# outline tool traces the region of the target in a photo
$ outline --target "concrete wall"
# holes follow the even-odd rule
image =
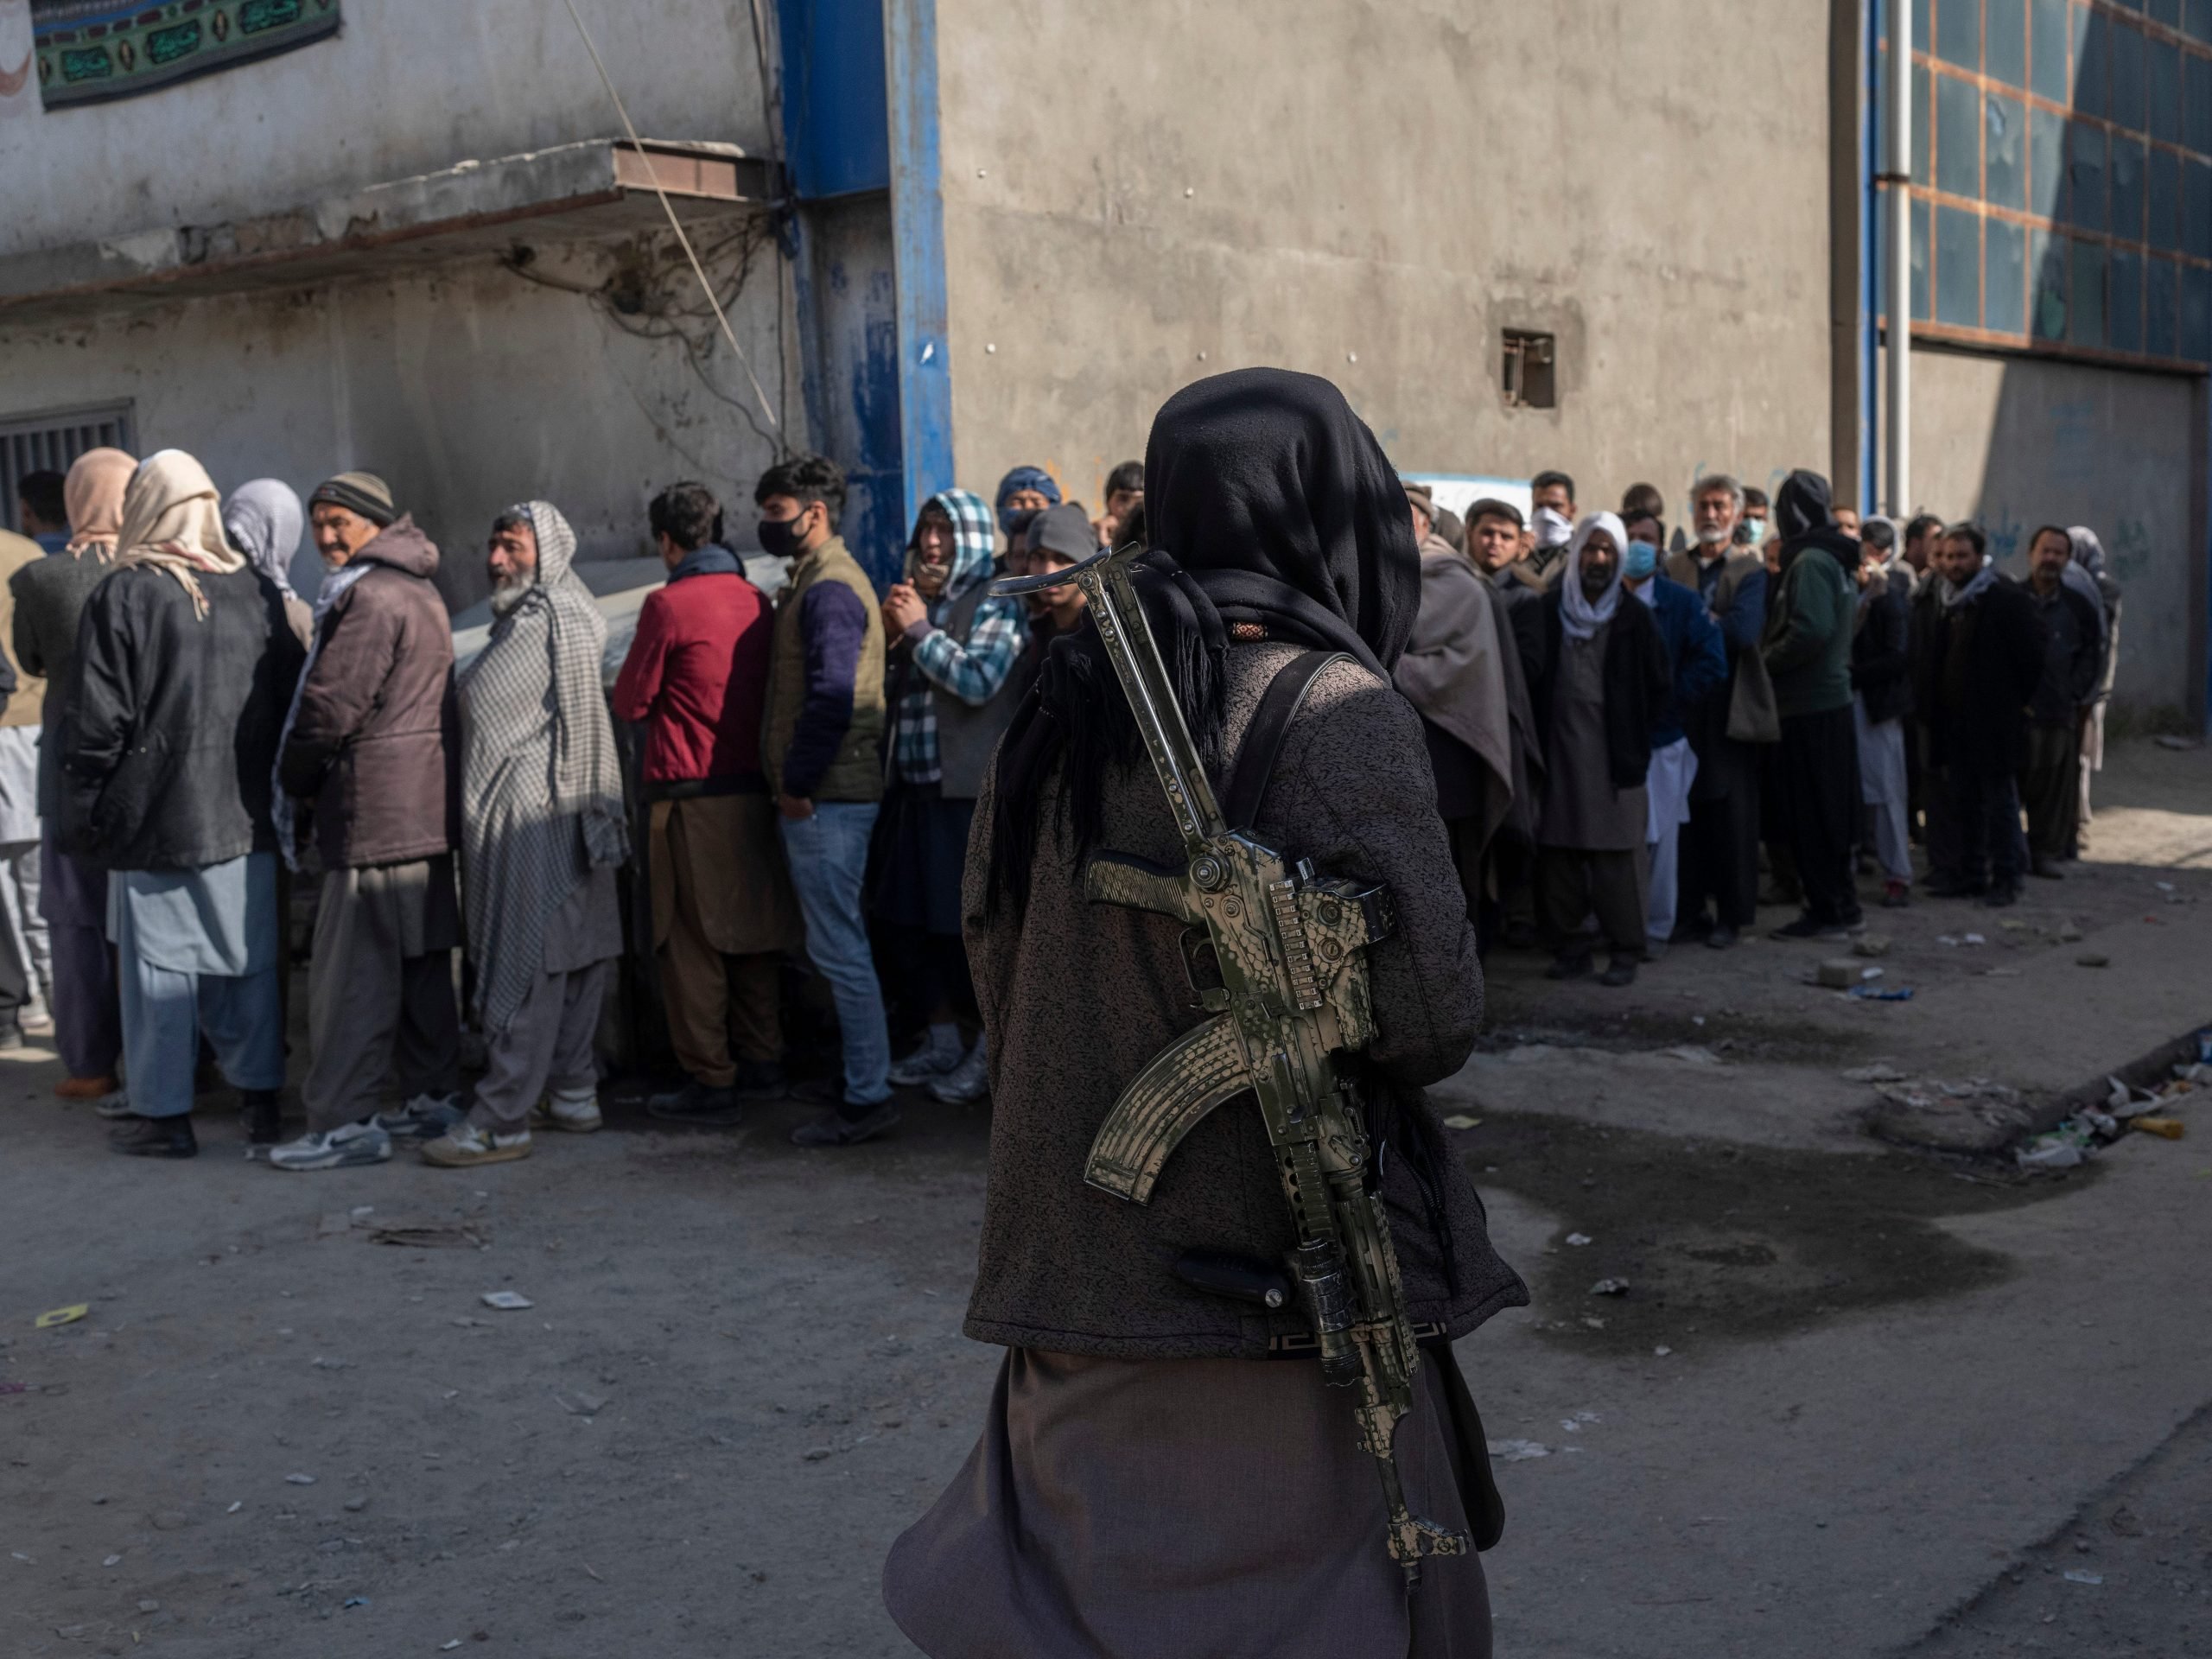
[[[320,196],[448,167],[467,157],[496,157],[582,138],[620,135],[622,127],[561,0],[349,0],[340,36],[145,96],[48,114],[36,109],[35,86],[10,100],[0,142],[5,157],[7,213],[0,216],[0,255],[177,224],[207,224],[282,210]],[[649,6],[578,0],[614,81],[644,137],[728,141],[766,154],[768,138],[748,0],[656,0]],[[0,0],[11,29],[28,28],[20,0]]]
[[[2086,524],[2097,531],[2126,598],[2115,701],[2144,715],[2194,706],[2192,644],[2203,628],[2202,571],[2205,552],[2192,525],[2192,483],[2196,473],[2192,378],[1919,348],[1913,354],[1912,486],[1916,502],[1948,519],[1974,518],[1984,524],[2007,571],[2024,575],[2027,541],[2037,525]]]
[[[1335,378],[1407,471],[1517,475],[1558,465],[1576,474],[1586,505],[1613,505],[1627,484],[1649,479],[1679,499],[1700,468],[1732,467],[1754,483],[1829,457],[1827,8],[1802,0],[1745,0],[1720,22],[1648,0],[936,0],[957,481],[985,490],[1014,461],[1044,463],[1094,508],[1105,469],[1142,451],[1153,412],[1181,384],[1231,366],[1273,363]],[[1501,327],[1554,328],[1561,340],[1561,406],[1551,412],[1507,410],[1498,387]]]
[[[0,414],[131,400],[141,453],[174,445],[199,455],[224,490],[259,474],[279,476],[303,493],[335,471],[360,467],[383,474],[447,556],[441,586],[458,609],[486,591],[481,552],[493,514],[514,500],[543,496],[575,523],[586,558],[643,556],[650,550],[643,513],[652,493],[681,476],[698,477],[731,504],[734,538],[750,544],[752,486],[771,454],[739,412],[709,390],[675,342],[636,340],[579,296],[528,283],[487,260],[393,280],[344,283],[289,295],[236,296],[180,303],[126,321],[93,320],[76,327],[0,334]],[[731,319],[775,397],[780,327],[772,254],[763,256]],[[604,270],[605,251],[547,250],[536,268],[563,280],[594,283]],[[728,398],[750,400],[743,374],[721,347],[702,369]],[[299,567],[307,593],[320,575],[310,553]]]

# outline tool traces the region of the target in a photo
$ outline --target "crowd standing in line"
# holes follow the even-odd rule
[[[1102,548],[1147,542],[1144,465],[1114,467],[1095,518],[1041,467],[1014,468],[989,499],[950,486],[926,499],[909,531],[903,577],[880,595],[841,537],[844,477],[819,455],[779,461],[754,489],[759,543],[790,572],[772,606],[727,543],[722,503],[696,482],[663,490],[646,518],[667,582],[646,598],[610,698],[602,690],[605,620],[573,566],[576,535],[552,503],[522,502],[489,529],[490,639],[459,672],[433,544],[374,474],[342,473],[310,494],[258,479],[224,499],[190,455],[99,450],[22,483],[26,537],[0,534],[0,1045],[50,1028],[69,1076],[58,1090],[115,1120],[118,1151],[180,1158],[198,1149],[189,1111],[205,1055],[238,1092],[257,1155],[290,1173],[385,1162],[403,1145],[449,1168],[526,1157],[535,1130],[601,1128],[594,1036],[624,943],[616,872],[644,853],[652,958],[681,1083],[646,1102],[662,1122],[726,1128],[753,1102],[792,1096],[822,1109],[792,1139],[823,1149],[860,1144],[898,1125],[897,1089],[964,1103],[988,1091],[990,1057],[963,934],[964,862],[999,741],[1086,617],[1078,588],[995,598],[993,577],[1063,570]],[[1664,493],[1639,482],[1614,512],[1580,512],[1572,477],[1548,470],[1531,481],[1532,514],[1487,498],[1454,516],[1415,481],[1403,486],[1421,562],[1419,607],[1391,680],[1420,715],[1438,811],[1482,946],[1548,950],[1551,976],[1624,986],[1671,944],[1734,945],[1764,897],[1800,906],[1777,938],[1832,940],[1862,927],[1857,876],[1878,874],[1885,906],[1910,903],[1913,841],[1925,842],[1929,893],[2011,904],[2029,876],[2059,880],[2084,842],[2118,652],[2121,597],[2092,531],[2044,525],[2029,540],[2026,582],[1999,574],[1975,524],[1864,519],[1802,470],[1769,497],[1721,474],[1698,480],[1670,546]],[[786,1071],[787,971],[803,957],[834,1005],[841,1060],[832,1078],[794,1082]],[[283,1129],[291,884],[314,883],[302,1129]],[[288,567],[305,532],[327,573],[311,605],[291,590]],[[613,721],[640,728],[637,841]],[[464,1015],[484,1039],[484,1074],[463,1084]]]

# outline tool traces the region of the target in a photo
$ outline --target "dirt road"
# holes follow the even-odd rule
[[[1627,992],[1548,986],[1525,957],[1493,964],[1493,1038],[1445,1094],[1503,1247],[1536,1294],[1461,1345],[1511,1512],[1505,1542],[1488,1557],[1503,1656],[2178,1654],[2212,1645],[2211,1332],[2201,1271],[2212,1238],[2212,1116],[2198,1110],[2179,1143],[2132,1137],[2081,1173],[2033,1179],[1870,1140],[1865,1069],[2012,1090],[2027,1111],[2212,1018],[2212,757],[2131,747],[2107,773],[2091,863],[2004,916],[1954,903],[1882,915],[1884,985],[1914,987],[1910,1003],[1857,1002],[1802,983],[1820,946],[1677,951]],[[505,1652],[540,1658],[911,1654],[880,1609],[875,1575],[886,1548],[966,1456],[998,1358],[957,1335],[981,1199],[986,1110],[918,1106],[896,1139],[843,1155],[801,1154],[783,1139],[797,1108],[769,1108],[738,1133],[664,1134],[619,1111],[600,1136],[543,1138],[530,1161],[462,1174],[415,1165],[296,1177],[249,1164],[225,1108],[211,1102],[197,1163],[149,1166],[109,1157],[89,1115],[53,1101],[50,1056],[0,1058],[0,1653],[275,1659]],[[79,1303],[85,1318],[41,1332],[35,1315]]]

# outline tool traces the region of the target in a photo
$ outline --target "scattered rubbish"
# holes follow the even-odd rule
[[[441,1645],[439,1651],[450,1651],[459,1649],[462,1644],[461,1639],[454,1638]]]
[[[286,1484],[304,1486],[316,1484],[317,1478],[312,1475],[304,1473],[292,1473],[285,1477]]]
[[[227,1508],[225,1514],[237,1514],[243,1507],[243,1501],[233,1501]]]
[[[1692,1022],[1694,1027],[1701,1027],[1707,1023],[1706,1017],[1701,1015],[1692,1015]]]
[[[2055,935],[2059,943],[2079,943],[2084,937],[2082,928],[2069,922],[2061,925]]]
[[[1453,1114],[1444,1117],[1443,1122],[1446,1128],[1461,1130],[1471,1129],[1480,1125],[1482,1119],[1464,1114]]]
[[[1655,1357],[1664,1357],[1671,1356],[1674,1351],[1669,1345],[1662,1344],[1655,1346],[1652,1351]]]
[[[376,1207],[371,1205],[359,1205],[353,1207],[349,1212],[351,1218],[357,1223],[373,1214]]]
[[[1846,989],[1858,981],[1859,970],[1857,963],[1849,959],[1834,959],[1821,962],[1817,967],[1815,982],[1823,988]]]
[[[1682,1045],[1660,1051],[1662,1056],[1694,1065],[1718,1065],[1723,1063],[1713,1051],[1701,1045]]]
[[[316,1357],[312,1362],[313,1368],[331,1370],[337,1370],[349,1368],[350,1363],[340,1359],[327,1357]]]
[[[1535,1441],[1526,1440],[1492,1440],[1486,1442],[1487,1452],[1491,1459],[1510,1463],[1543,1458],[1552,1454],[1551,1448]]]
[[[1597,1281],[1591,1287],[1590,1294],[1593,1295],[1618,1297],[1626,1295],[1630,1288],[1630,1281],[1624,1278],[1607,1277]]]
[[[1859,978],[1863,982],[1870,982],[1884,977],[1886,970],[1880,967],[1867,967],[1859,971]]]
[[[2201,741],[2191,738],[2168,734],[2157,735],[2155,741],[2158,747],[2171,751],[2188,751],[2201,747]]]
[[[30,1384],[22,1382],[9,1380],[0,1380],[0,1395],[9,1395],[30,1392]]]
[[[1905,1081],[1908,1074],[1893,1065],[1885,1063],[1878,1063],[1846,1071],[1840,1074],[1847,1081],[1873,1084]]]
[[[2101,1573],[2081,1568],[2073,1568],[2066,1571],[2063,1575],[2065,1581],[2092,1586],[2101,1586],[2105,1580]]]
[[[41,1330],[52,1328],[76,1322],[86,1317],[90,1310],[88,1304],[80,1304],[50,1310],[37,1316],[34,1321],[34,1328]]]
[[[1855,940],[1852,947],[1853,955],[1862,958],[1877,958],[1885,956],[1891,949],[1891,942],[1887,938],[1867,935]]]
[[[1956,947],[1961,943],[1957,938],[1948,935],[1939,935],[1936,941],[1938,945],[1948,947]]]
[[[1593,1239],[1589,1236],[1578,1232],[1572,1232],[1566,1236],[1564,1243],[1572,1247],[1585,1247],[1593,1243]]]
[[[1969,931],[1962,936],[1962,944],[1968,946],[1979,946],[1987,944],[1986,937],[1980,933]]]
[[[366,1509],[369,1500],[365,1496],[358,1496],[346,1499],[342,1507],[347,1513],[358,1513]]]
[[[803,1460],[812,1462],[823,1460],[832,1455],[833,1448],[827,1446],[818,1446],[809,1449],[803,1455]]]
[[[158,1600],[149,1599],[142,1599],[137,1604],[138,1611],[143,1613],[152,1613],[159,1611],[161,1605]]]
[[[1602,1330],[1606,1328],[1606,1320],[1601,1318],[1591,1315],[1584,1315],[1580,1320],[1581,1325],[1592,1330]]]
[[[485,1306],[500,1311],[518,1311],[531,1309],[535,1306],[532,1301],[516,1292],[502,1290],[481,1294],[480,1300]]]
[[[2017,1166],[2024,1169],[2056,1169],[2073,1167],[2083,1163],[2086,1149],[2084,1146],[2052,1132],[2016,1148],[2015,1154]]]
[[[104,1567],[112,1568],[120,1563],[124,1558],[120,1554],[108,1555],[103,1561]]]
[[[580,1392],[571,1396],[556,1393],[552,1396],[563,1409],[570,1414],[588,1418],[594,1416],[608,1404],[608,1399]]]
[[[2153,883],[2154,887],[2162,893],[2171,893],[2177,891],[2175,884],[2166,881],[2159,880]]]
[[[364,1596],[353,1596],[346,1599],[342,1604],[342,1608],[348,1610],[358,1607],[365,1607],[371,1605],[370,1599]]]
[[[1846,995],[1853,999],[1891,1002],[1901,1002],[1913,1000],[1915,990],[1909,987],[1885,989],[1872,984],[1862,984],[1853,987]]]
[[[2139,1116],[2131,1120],[2130,1128],[2171,1141],[2178,1141],[2185,1136],[2185,1125],[2178,1119],[2159,1116]]]
[[[368,1234],[371,1243],[421,1249],[451,1248],[487,1248],[489,1240],[477,1226],[469,1224],[416,1221],[395,1221],[372,1226]]]
[[[2110,966],[2110,958],[2107,954],[2091,952],[2077,956],[2075,962],[2078,966],[2093,969],[2103,969]]]
[[[2031,924],[2023,920],[2008,918],[2000,921],[1999,925],[2002,931],[2012,932],[2026,932],[2031,931]]]

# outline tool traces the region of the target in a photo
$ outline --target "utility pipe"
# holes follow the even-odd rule
[[[1887,511],[1903,528],[1913,509],[1910,485],[1911,275],[1910,185],[1912,172],[1912,126],[1910,95],[1914,79],[1911,42],[1912,6],[1910,0],[1889,0],[1889,68],[1883,118],[1888,132],[1890,167],[1878,181],[1887,188],[1885,203],[1885,251],[1888,266],[1885,432]]]

